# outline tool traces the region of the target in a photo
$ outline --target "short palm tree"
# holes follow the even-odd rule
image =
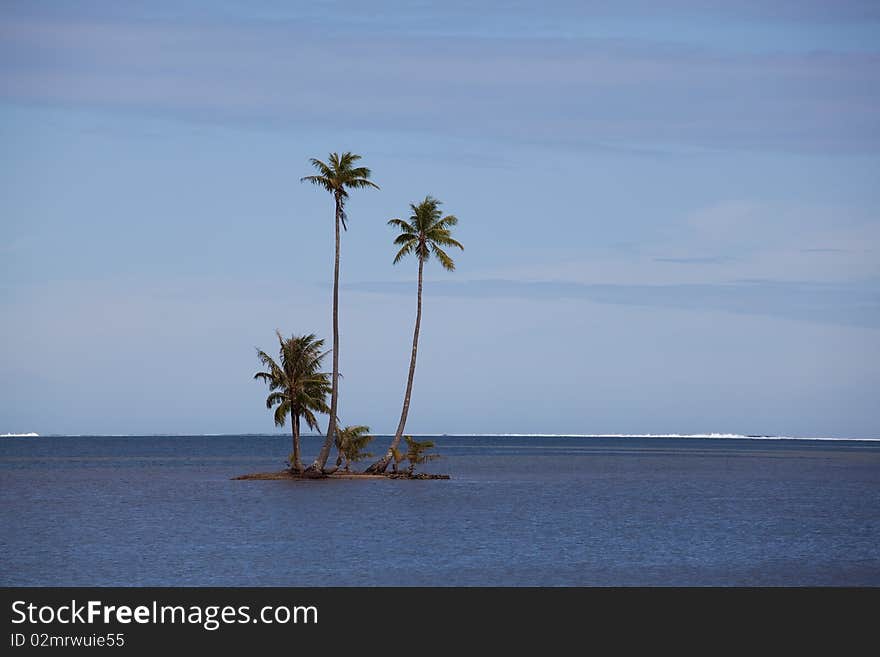
[[[440,458],[440,454],[426,454],[425,452],[435,447],[434,441],[415,441],[412,437],[408,435],[404,437],[407,444],[407,450],[404,456],[409,463],[408,474],[413,474],[416,465],[423,464],[436,459]]]
[[[274,421],[276,426],[284,426],[287,415],[291,415],[292,451],[290,458],[291,471],[303,472],[300,451],[300,424],[303,419],[309,428],[320,431],[315,413],[330,413],[325,399],[331,388],[328,374],[320,371],[321,363],[327,352],[323,351],[324,341],[311,334],[285,338],[276,330],[279,346],[279,362],[258,348],[257,356],[266,369],[255,374],[253,378],[268,383],[270,392],[266,400],[266,408],[275,408]]]
[[[358,462],[373,455],[364,451],[366,447],[375,437],[369,434],[370,430],[368,426],[360,425],[355,425],[342,428],[337,428],[336,437],[336,445],[339,451],[336,466],[339,467],[344,459],[344,468],[345,472],[350,472],[350,464]]]
[[[452,272],[455,268],[454,260],[445,252],[444,247],[456,247],[463,250],[463,246],[452,237],[450,229],[458,224],[458,219],[452,215],[442,216],[440,209],[441,202],[428,195],[420,204],[411,204],[412,214],[407,221],[397,218],[389,220],[388,224],[397,228],[400,232],[393,242],[399,248],[393,262],[397,265],[406,255],[414,255],[418,262],[417,309],[408,377],[401,416],[395,435],[387,452],[381,459],[369,467],[367,472],[378,473],[386,470],[403,435],[410,404],[417,354],[422,308],[423,267],[433,254],[445,269]]]
[[[347,217],[344,209],[349,190],[371,187],[378,189],[377,185],[370,180],[371,172],[369,168],[355,165],[362,157],[347,151],[341,154],[330,152],[327,163],[315,158],[310,159],[311,164],[317,171],[317,175],[304,176],[301,181],[311,183],[329,192],[333,197],[335,205],[335,256],[332,311],[333,335],[332,349],[333,357],[330,412],[331,419],[325,441],[316,459],[309,467],[309,471],[322,472],[333,446],[336,427],[338,400],[339,356],[338,305],[340,249],[340,226],[347,231]]]
[[[402,451],[397,447],[393,447],[390,451],[391,451],[392,455],[391,465],[394,473],[398,473],[398,470],[400,463],[406,460],[406,453]]]

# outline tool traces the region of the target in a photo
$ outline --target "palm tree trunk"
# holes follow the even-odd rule
[[[340,248],[340,227],[342,215],[342,208],[341,197],[336,193],[335,198],[335,255],[333,293],[333,306],[332,310],[333,336],[332,352],[333,358],[330,415],[326,439],[315,461],[309,466],[308,471],[313,472],[322,472],[324,468],[335,440],[338,399],[339,353],[338,306],[339,276]]]
[[[303,470],[300,453],[300,420],[299,416],[292,414],[291,428],[292,432],[293,461],[292,466],[295,472],[302,472]]]
[[[343,452],[341,444],[337,444],[337,456],[335,464],[337,470],[342,465],[343,459]]]
[[[411,358],[403,406],[399,424],[391,444],[384,457],[369,467],[365,472],[370,473],[384,473],[393,457],[393,450],[397,448],[402,438],[409,410],[414,375],[416,364],[422,307],[423,271],[423,260],[419,257],[417,304],[417,311],[414,330]]]

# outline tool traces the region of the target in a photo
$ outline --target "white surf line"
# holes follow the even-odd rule
[[[479,438],[630,438],[740,440],[766,440],[837,441],[880,442],[880,438],[802,436],[767,436],[711,433],[707,434],[592,434],[500,433],[414,433],[409,435],[416,437],[441,438],[446,437]],[[160,438],[189,437],[235,437],[258,438],[289,438],[289,434],[273,433],[262,433],[194,434],[190,433],[172,434],[164,433],[162,434],[48,434],[44,437],[58,437],[69,438],[82,437],[109,438],[113,437],[126,438],[156,437]],[[40,437],[38,433],[24,433],[20,434],[0,434],[0,438],[5,437]],[[375,438],[388,438],[394,434],[374,433]],[[301,436],[307,438],[324,437],[310,434]]]
[[[737,440],[793,440],[816,441],[857,441],[880,442],[880,438],[830,437],[784,436],[765,436],[734,434],[518,434],[514,433],[500,434],[477,433],[469,434],[461,434],[455,433],[435,434],[409,434],[418,437],[491,437],[554,438],[663,438]]]

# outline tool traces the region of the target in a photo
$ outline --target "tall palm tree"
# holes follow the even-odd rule
[[[270,393],[266,400],[267,410],[275,407],[274,418],[275,426],[284,426],[287,414],[291,415],[292,448],[291,471],[303,472],[300,454],[300,424],[302,418],[309,428],[320,431],[315,413],[330,413],[325,399],[331,388],[328,374],[319,371],[321,363],[327,352],[322,350],[325,341],[312,334],[285,338],[276,330],[279,343],[279,363],[262,350],[257,350],[258,358],[268,370],[255,373],[254,379],[262,380],[269,385]]]
[[[389,220],[388,224],[399,229],[400,233],[394,240],[394,244],[400,247],[393,261],[395,265],[408,255],[415,255],[418,262],[418,276],[417,309],[408,378],[400,421],[390,447],[384,457],[369,467],[366,472],[376,473],[385,471],[403,435],[409,409],[416,362],[422,309],[423,267],[433,254],[445,270],[454,271],[455,267],[453,260],[442,247],[456,247],[463,250],[463,246],[451,236],[450,229],[459,222],[454,215],[442,216],[440,209],[441,202],[428,195],[420,204],[411,204],[412,214],[407,221],[397,218]]]
[[[361,159],[361,155],[346,152],[329,154],[327,163],[315,158],[309,159],[318,174],[302,177],[301,182],[309,182],[329,192],[333,197],[335,205],[335,255],[333,293],[333,308],[332,312],[333,334],[332,350],[333,356],[330,417],[326,439],[315,461],[307,469],[313,472],[322,472],[334,443],[337,420],[339,364],[338,298],[339,282],[340,240],[340,226],[347,231],[347,217],[344,210],[345,203],[348,198],[348,190],[372,187],[378,189],[378,185],[370,180],[371,172],[369,168],[355,165]]]

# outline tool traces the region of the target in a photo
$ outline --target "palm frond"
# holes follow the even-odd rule
[[[263,351],[258,349],[257,354],[260,361],[266,366],[268,371],[254,373],[254,380],[262,380],[270,386],[270,390],[284,385],[285,377],[284,371],[276,362],[273,358]]]
[[[402,258],[414,252],[418,243],[414,241],[405,245],[398,251],[393,260],[393,264],[397,264]]]
[[[417,242],[418,238],[417,234],[409,233],[402,233],[394,239],[393,244],[400,246],[402,246],[411,242]]]
[[[387,225],[391,226],[395,226],[399,228],[402,232],[412,234],[417,234],[418,230],[411,224],[406,221],[399,218],[392,218],[387,221]]]
[[[425,240],[419,240],[416,247],[415,252],[418,258],[423,262],[427,262],[430,258],[431,252],[430,247],[430,243]]]
[[[269,372],[256,372],[253,377],[256,380],[261,380],[271,385],[272,381],[276,378]]]
[[[450,236],[450,234],[446,231],[437,231],[431,233],[428,241],[445,246],[451,246],[459,248],[461,250],[465,250],[462,244]]]
[[[381,189],[378,185],[365,177],[356,176],[350,178],[345,181],[345,186],[351,189],[357,189],[368,188]],[[370,171],[366,169],[368,176]]]
[[[266,408],[270,409],[277,404],[283,403],[288,398],[285,392],[276,391],[271,393],[267,396],[266,403]]]
[[[347,231],[347,214],[344,208],[344,199],[348,196],[346,195],[339,194],[340,198],[338,208],[339,206],[339,214],[341,223],[344,231]]]
[[[449,271],[455,271],[455,264],[452,258],[444,251],[435,244],[431,244],[430,248],[432,253],[436,256],[438,260],[444,268]]]
[[[281,427],[285,425],[286,418],[290,411],[290,401],[286,400],[277,406],[273,415],[275,425]]]
[[[439,220],[435,225],[435,227],[443,229],[448,229],[449,227],[457,225],[458,221],[457,217],[453,215],[449,215]]]
[[[314,185],[322,188],[326,191],[330,192],[334,191],[332,180],[324,176],[316,176],[307,176],[300,178],[301,182],[308,182]]]
[[[311,429],[315,431],[320,432],[318,421],[312,410],[307,408],[302,409],[301,417],[305,420],[307,426]],[[328,410],[329,413],[329,407]]]
[[[317,158],[309,158],[309,163],[318,171],[320,175],[328,178],[332,176],[333,170],[330,165],[327,164]],[[333,154],[331,154],[331,163]]]
[[[257,349],[257,355],[260,361],[265,365],[272,371],[280,370],[280,368],[273,358],[263,351],[264,350]]]

